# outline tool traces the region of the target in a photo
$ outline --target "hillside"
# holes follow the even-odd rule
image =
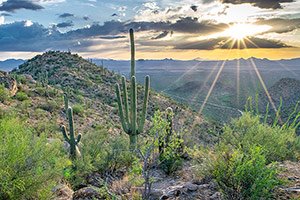
[[[31,113],[35,113],[37,109],[45,114],[47,119],[51,119],[53,124],[58,129],[60,124],[66,122],[62,98],[63,90],[70,89],[70,97],[71,105],[79,108],[81,113],[75,118],[80,125],[79,130],[83,132],[99,123],[103,123],[109,125],[113,133],[120,133],[121,130],[117,107],[114,85],[116,82],[120,82],[120,76],[113,73],[102,67],[89,62],[80,57],[76,54],[72,54],[67,52],[57,52],[51,51],[35,57],[20,65],[18,70],[13,70],[11,74],[23,75],[27,77],[26,84],[22,84],[22,89],[30,98],[30,102],[27,106]],[[156,110],[164,110],[168,107],[174,108],[177,129],[181,129],[185,126],[188,130],[193,125],[193,121],[189,119],[194,119],[196,114],[185,106],[179,104],[172,100],[161,95],[153,90],[151,90],[148,111],[147,121],[150,120]],[[51,98],[47,99],[41,95],[43,88],[36,86],[36,81],[39,82],[45,75],[48,77],[49,87],[54,91]],[[206,135],[199,127],[210,127],[209,123],[199,118],[195,122],[196,126],[191,135],[199,135],[200,133]],[[36,126],[44,121],[30,114],[28,121],[33,120]],[[138,102],[142,102],[143,87],[138,86]],[[17,101],[9,103],[6,107],[19,107],[22,102]],[[139,103],[138,112],[141,111],[141,103]],[[55,108],[47,108],[49,104]],[[209,135],[207,141],[211,140]]]
[[[102,66],[98,66],[83,59],[76,54],[65,52],[50,51],[29,60],[7,75],[0,75],[0,131],[4,138],[15,138],[4,142],[0,147],[17,161],[9,163],[9,167],[14,168],[10,173],[14,175],[6,180],[25,177],[23,173],[30,171],[29,175],[37,174],[29,180],[33,185],[37,185],[41,188],[50,188],[46,183],[41,187],[39,181],[49,178],[55,188],[51,187],[52,195],[58,195],[52,200],[65,199],[115,199],[116,195],[120,199],[132,199],[136,196],[142,197],[145,174],[151,172],[150,177],[153,182],[149,199],[224,199],[220,192],[214,177],[219,167],[226,166],[228,161],[227,154],[231,154],[231,147],[240,143],[248,142],[256,128],[247,128],[253,126],[259,126],[262,134],[285,134],[289,137],[278,137],[270,143],[270,137],[266,135],[268,142],[254,140],[250,142],[261,145],[267,150],[279,145],[285,152],[275,150],[266,156],[266,160],[276,157],[276,161],[297,160],[299,145],[291,129],[278,131],[277,127],[270,129],[248,114],[242,116],[240,120],[234,121],[232,125],[238,129],[251,131],[237,137],[242,139],[238,141],[229,137],[242,132],[234,130],[229,126],[222,127],[218,124],[204,120],[186,106],[178,103],[151,89],[145,130],[138,140],[140,155],[128,148],[128,136],[122,131],[116,100],[114,85],[121,82],[121,76],[110,72]],[[69,159],[68,154],[70,147],[63,137],[60,126],[68,124],[64,106],[63,96],[64,92],[68,94],[74,117],[75,135],[82,134],[82,139],[78,144],[81,154],[77,159]],[[296,179],[284,187],[275,183],[269,187],[279,189],[271,195],[276,196],[286,195],[296,197],[294,186],[297,182],[297,163],[287,162],[280,165],[291,169],[278,174],[286,180],[285,174],[291,172]],[[167,145],[162,155],[167,157],[158,164],[161,158],[159,154],[160,143],[155,143],[151,154],[146,155],[152,148],[151,141],[162,131],[173,131],[172,143]],[[162,123],[164,119],[157,117],[157,110],[165,111],[169,107],[173,108],[174,114],[171,126]],[[197,90],[202,86],[200,82],[191,82],[178,89],[181,93],[187,90]],[[138,84],[138,114],[142,111],[141,105],[144,87]],[[0,188],[0,196],[6,199],[18,199],[19,193],[9,198],[6,193],[2,194]],[[217,84],[217,88],[225,93],[230,93],[230,89]],[[258,163],[264,162],[257,171],[267,171],[265,160]],[[31,185],[23,190],[30,198]],[[287,149],[287,144],[295,145],[295,149]],[[58,173],[54,174],[48,169],[54,167]],[[250,151],[245,144],[245,156]],[[0,163],[0,167],[7,168],[6,164]],[[14,134],[24,134],[16,139]],[[272,175],[271,179],[275,180],[277,175]],[[36,193],[43,194],[43,192],[32,190]],[[29,164],[37,167],[27,168]],[[163,113],[162,118],[169,118]],[[241,154],[244,149],[238,148]],[[254,159],[265,159],[256,156]],[[290,83],[291,88],[296,83]],[[25,123],[23,128],[19,123]],[[33,200],[41,198],[34,196]],[[279,85],[285,90],[284,86]]]
[[[292,78],[285,78],[281,79],[273,85],[268,89],[270,95],[277,109],[280,105],[280,99],[282,99],[282,103],[280,113],[283,123],[287,121],[288,118],[293,111],[297,103],[300,99],[300,81]],[[261,88],[259,95],[258,103],[260,111],[260,112],[265,113],[266,107],[269,101],[265,93]],[[270,118],[273,119],[275,114],[274,111],[270,106],[269,110],[270,110],[269,114],[271,115]],[[295,114],[295,115],[291,117],[292,121],[300,110],[298,107]]]

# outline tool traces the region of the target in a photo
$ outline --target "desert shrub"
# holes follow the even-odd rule
[[[281,181],[276,178],[277,170],[275,166],[276,165],[266,166],[266,159],[262,148],[256,146],[252,146],[247,153],[240,149],[234,150],[233,154],[225,154],[217,160],[213,173],[220,189],[222,193],[226,199],[236,200],[241,199],[268,199],[272,193],[272,189],[277,185],[279,185]]]
[[[176,133],[173,133],[172,137],[171,135],[171,139],[167,146],[166,146],[164,151],[161,155],[161,161],[160,168],[165,172],[168,174],[172,174],[174,172],[182,165],[184,160],[183,161],[182,155],[183,151],[182,147],[183,143],[183,139],[180,138],[180,134]]]
[[[15,96],[17,100],[22,101],[30,99],[29,98],[27,94],[23,92],[18,92]]]
[[[49,112],[53,112],[57,110],[58,108],[59,110],[59,106],[57,102],[53,100],[46,100],[48,101],[44,104],[41,104],[38,106],[39,108]]]
[[[26,127],[16,118],[6,118],[0,120],[0,152],[1,156],[0,169],[0,199],[49,199],[52,187],[57,184],[62,175],[63,169],[67,162],[67,159],[61,155],[58,146],[59,144],[55,142],[47,145],[47,139],[45,135],[38,137],[34,136],[33,132]]]
[[[4,86],[5,85],[0,85],[0,102],[2,102],[2,103],[8,100],[9,92]]]
[[[84,107],[79,104],[75,104],[72,108],[73,108],[73,113],[76,115],[82,116],[84,112]]]
[[[79,147],[81,154],[73,163],[72,168],[66,169],[65,172],[66,177],[71,181],[72,186],[76,188],[80,184],[86,184],[86,176],[94,172],[105,173],[113,173],[114,171],[123,167],[127,167],[131,164],[132,156],[128,149],[128,143],[126,135],[111,135],[107,129],[101,126],[97,126],[94,130],[83,135]]]
[[[244,152],[250,152],[250,148],[254,145],[260,145],[265,152],[267,163],[274,161],[295,160],[299,156],[300,144],[300,137],[295,135],[295,129],[284,129],[279,126],[271,126],[267,124],[260,122],[259,116],[253,116],[249,113],[246,113],[238,119],[234,119],[231,126],[226,126],[224,130],[224,134],[221,136],[222,142],[233,147],[234,149],[241,147]]]

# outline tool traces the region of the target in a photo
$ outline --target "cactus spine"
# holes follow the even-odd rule
[[[121,93],[119,84],[116,84],[116,91],[119,110],[119,114],[122,126],[124,132],[128,134],[130,139],[130,147],[133,151],[136,147],[137,135],[143,132],[145,122],[146,118],[149,96],[150,81],[150,77],[147,75],[145,79],[145,90],[143,104],[143,108],[140,120],[138,123],[137,114],[137,90],[135,72],[135,59],[134,40],[133,31],[134,30],[130,29],[131,53],[131,106],[129,109],[128,102],[128,94],[127,89],[126,80],[125,76],[122,76],[123,93],[124,101],[124,105],[121,97]],[[125,115],[123,114],[125,110]]]
[[[81,134],[78,135],[76,140],[75,141],[74,127],[73,116],[73,112],[71,107],[68,108],[68,112],[69,130],[69,136],[70,134],[69,138],[66,132],[66,129],[64,125],[61,127],[62,131],[62,133],[65,139],[70,145],[70,157],[72,160],[76,159],[77,154],[81,155],[80,154],[80,150],[79,152],[78,146],[77,146],[80,141],[81,137]]]

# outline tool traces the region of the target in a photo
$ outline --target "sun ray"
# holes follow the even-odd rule
[[[197,67],[200,65],[201,61],[199,61],[199,62],[190,68],[179,77],[174,81],[173,80],[173,84],[172,82],[168,87],[161,91],[161,93],[165,93],[165,91],[166,91],[172,87],[174,85],[184,78],[186,74],[190,73],[192,71]]]
[[[217,81],[218,80],[221,73],[222,72],[225,65],[228,57],[229,56],[234,45],[235,40],[235,39],[231,38],[234,40],[234,42],[232,42],[231,46],[226,56],[227,58],[225,59],[224,60],[218,71],[218,72],[209,90],[207,95],[206,95],[205,99],[202,104],[199,111],[194,120],[192,125],[190,133],[191,132],[194,130],[196,124],[196,120],[198,119],[204,108],[210,96]]]
[[[208,80],[210,79],[213,74],[216,70],[218,65],[219,65],[219,61],[213,68],[209,74],[205,79],[203,82],[203,83],[199,89],[196,93],[194,96],[193,94],[192,101],[195,101],[197,97],[198,97],[200,93],[206,85]]]
[[[274,111],[277,113],[278,111],[273,100],[272,99],[272,98],[265,84],[257,67],[252,57],[250,57],[250,61],[258,77],[260,82],[263,87],[264,90],[271,105]],[[242,42],[243,44],[246,50],[247,50],[247,46],[243,40]],[[281,124],[282,122],[282,121],[280,116],[279,114],[278,118],[280,122]]]
[[[239,107],[240,99],[240,59],[241,58],[237,59],[237,75],[236,79],[237,83],[236,81],[237,86],[236,90],[237,96],[236,101],[237,107]],[[237,48],[240,49],[240,40],[238,40],[237,43]],[[239,51],[238,53],[238,58],[239,56]]]

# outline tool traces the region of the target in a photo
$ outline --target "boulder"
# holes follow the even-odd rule
[[[74,191],[67,186],[68,185],[62,184],[54,188],[54,192],[53,193],[55,197],[54,196],[53,200],[72,200],[73,195]]]
[[[4,85],[6,89],[7,88],[9,91],[10,95],[9,95],[10,97],[14,96],[17,92],[18,91],[17,87],[17,83],[15,79],[11,77],[7,76],[0,75],[0,85]]]
[[[82,188],[74,192],[73,196],[73,200],[92,200],[97,199],[104,200],[107,198],[103,197],[97,190],[100,188],[92,187],[85,187],[83,188]]]

